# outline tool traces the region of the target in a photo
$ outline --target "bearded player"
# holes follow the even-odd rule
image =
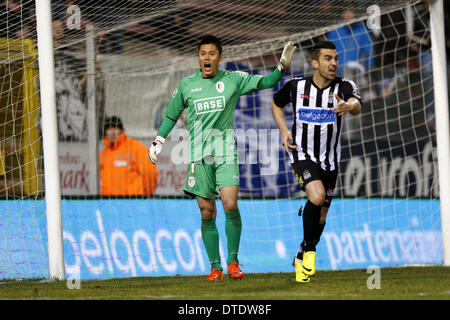
[[[232,72],[220,69],[219,64],[223,58],[221,41],[215,36],[209,35],[202,38],[198,46],[198,60],[200,68],[196,73],[183,79],[176,88],[165,112],[165,118],[149,150],[149,158],[153,163],[157,163],[157,156],[161,150],[163,143],[183,111],[186,109],[188,129],[190,134],[190,161],[186,183],[183,190],[186,194],[196,198],[201,215],[201,230],[202,238],[211,266],[211,272],[207,279],[209,281],[220,280],[224,278],[219,252],[219,236],[216,224],[216,197],[218,191],[225,213],[225,230],[227,241],[227,272],[232,279],[239,279],[245,277],[239,266],[238,254],[242,225],[240,213],[237,203],[239,183],[239,170],[236,144],[233,133],[233,120],[235,108],[239,97],[254,91],[273,87],[281,78],[284,72],[290,65],[295,48],[292,42],[288,42],[284,48],[279,64],[273,72],[265,76],[248,74],[240,71]]]
[[[343,116],[349,113],[353,115],[359,114],[361,110],[361,99],[358,89],[353,81],[341,78],[336,75],[338,64],[338,56],[335,45],[328,41],[321,41],[314,46],[312,55],[313,77],[299,77],[291,79],[276,93],[272,102],[272,113],[282,136],[282,143],[289,154],[292,168],[302,190],[306,192],[308,200],[305,205],[303,212],[303,225],[304,239],[294,260],[297,282],[309,282],[316,270],[316,246],[324,229],[327,213],[332,200],[337,178],[341,151],[340,139],[342,130]],[[291,102],[295,116],[292,132],[287,129],[285,118],[284,107]]]

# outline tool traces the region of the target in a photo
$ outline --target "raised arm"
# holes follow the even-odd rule
[[[257,90],[272,88],[281,78],[286,70],[290,65],[292,61],[293,55],[296,49],[293,42],[288,42],[285,46],[282,53],[279,63],[276,69],[270,74],[262,77],[258,84]]]

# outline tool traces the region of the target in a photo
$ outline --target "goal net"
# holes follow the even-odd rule
[[[196,202],[182,193],[188,169],[188,135],[184,113],[169,136],[158,159],[156,187],[152,195],[101,195],[99,154],[104,148],[104,128],[107,117],[120,117],[127,136],[150,146],[164,117],[164,111],[178,82],[198,69],[197,42],[205,34],[217,35],[224,43],[224,57],[220,68],[264,75],[274,71],[286,40],[298,44],[292,65],[275,88],[251,93],[241,97],[236,107],[234,124],[239,156],[240,181],[239,202],[243,225],[239,258],[247,272],[292,272],[291,263],[303,237],[302,219],[297,213],[307,200],[293,174],[270,108],[274,95],[292,76],[312,76],[311,50],[315,42],[325,38],[335,43],[339,57],[338,75],[355,81],[363,98],[362,113],[357,116],[345,115],[342,136],[342,155],[337,185],[322,239],[317,248],[317,266],[318,270],[392,266],[412,264],[443,264],[443,257],[437,164],[429,12],[428,1],[378,1],[376,5],[363,0],[271,1],[246,1],[224,0],[118,1],[52,1],[59,164],[62,198],[62,215],[66,276],[84,279],[209,273],[210,267],[201,238],[199,209]],[[44,169],[41,131],[34,1],[6,1],[1,10],[3,24],[0,42],[1,91],[0,146],[1,201],[0,236],[0,278],[48,278]],[[222,263],[226,263],[226,243],[223,206],[217,199],[217,224],[220,236]],[[292,107],[286,106],[288,128],[293,122]],[[136,163],[120,160],[113,165],[128,167]]]

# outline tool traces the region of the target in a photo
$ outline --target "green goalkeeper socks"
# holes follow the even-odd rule
[[[225,218],[226,216],[225,225],[225,231],[227,238],[227,243],[228,253],[227,264],[229,265],[235,261],[239,262],[237,258],[240,240],[241,235],[242,223],[240,213],[238,209],[231,211],[225,211]]]
[[[216,219],[215,218],[207,220],[202,219],[201,228],[202,239],[210,262],[212,267],[218,270],[223,270],[220,262],[219,243],[219,235],[216,224]]]

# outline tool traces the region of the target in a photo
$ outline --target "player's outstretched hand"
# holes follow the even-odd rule
[[[156,164],[157,160],[157,155],[161,152],[162,146],[162,145],[165,141],[165,139],[163,137],[159,136],[158,135],[152,143],[149,149],[149,157],[150,161],[154,164]]]
[[[341,116],[352,110],[352,105],[348,103],[341,98],[340,98],[338,94],[335,94],[335,96],[338,102],[337,106],[335,108],[331,109],[340,116]]]
[[[296,47],[292,41],[290,41],[285,44],[279,63],[278,68],[281,72],[284,72],[290,65],[292,61],[293,55],[297,47]]]

